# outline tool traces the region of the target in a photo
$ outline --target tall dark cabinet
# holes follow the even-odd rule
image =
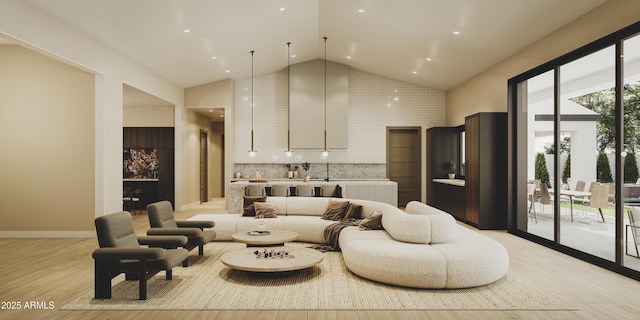
[[[466,222],[481,229],[507,229],[507,113],[478,113],[465,118],[466,142],[465,148],[466,160]]]
[[[427,168],[426,176],[427,204],[452,214],[458,220],[465,221],[465,187],[433,182],[434,179],[448,179],[448,170],[446,164],[452,161],[459,163],[460,143],[460,132],[462,129],[458,127],[434,127],[426,130],[427,142]]]

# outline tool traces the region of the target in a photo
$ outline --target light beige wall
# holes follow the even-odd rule
[[[224,187],[227,181],[230,181],[233,175],[235,159],[235,141],[234,137],[235,129],[235,117],[234,113],[235,103],[235,82],[231,79],[228,79],[219,81],[185,89],[184,98],[186,108],[224,108],[225,116],[225,123],[220,125],[213,124],[209,133],[209,192],[211,197],[220,197],[225,195],[225,191]],[[222,141],[224,135],[224,150],[222,150]],[[184,203],[189,205],[189,201],[185,200]]]
[[[185,89],[184,98],[186,107],[201,107],[205,106],[210,107],[230,107],[234,105],[233,94],[235,85],[233,80],[229,79],[219,81]]]
[[[211,133],[211,123],[209,118],[200,115],[188,109],[182,108],[182,127],[181,134],[182,150],[180,151],[182,156],[182,172],[181,187],[182,205],[181,209],[187,208],[200,203],[200,164],[199,160],[200,150],[200,130],[204,130]],[[209,153],[212,150],[209,147]]]
[[[209,138],[211,142],[210,147],[210,182],[210,191],[211,197],[217,198],[224,197],[225,193],[224,164],[224,153],[225,151],[223,147],[224,129],[225,125],[221,122],[214,122],[212,125],[212,130],[209,135]]]
[[[447,91],[447,126],[455,126],[464,124],[464,117],[479,112],[489,112],[494,111],[507,112],[507,83],[508,79],[616,31],[640,20],[640,1],[634,0],[609,0],[604,4],[570,23],[503,61],[488,69],[455,88]]]
[[[175,123],[174,118],[174,106],[124,106],[123,111],[123,127],[174,127]]]
[[[94,166],[95,160],[94,75],[19,46],[0,46],[0,147],[0,169],[0,235],[11,236],[20,231],[22,236],[37,235],[44,236],[56,236],[46,231],[81,232],[94,230],[93,221],[95,214],[95,181]]]

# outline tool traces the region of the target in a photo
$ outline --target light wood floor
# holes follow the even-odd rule
[[[480,231],[507,246],[511,258],[510,268],[518,273],[529,276],[547,289],[563,296],[577,307],[578,311],[336,311],[332,310],[318,311],[73,311],[61,311],[60,307],[82,294],[93,290],[93,263],[91,253],[97,246],[96,239],[0,239],[0,302],[17,301],[24,305],[25,301],[53,302],[54,310],[0,310],[0,319],[155,319],[276,319],[280,320],[293,319],[376,319],[543,319],[640,319],[640,282],[616,274],[545,248],[507,233],[498,231]],[[216,200],[200,208],[177,213],[178,219],[185,219],[201,212],[224,212],[222,200]],[[137,232],[143,235],[149,225],[145,214],[133,217]],[[190,255],[198,254],[194,249]]]

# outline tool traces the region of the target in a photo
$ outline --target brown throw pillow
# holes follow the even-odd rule
[[[362,210],[362,205],[361,205],[354,203],[350,203],[345,213],[343,218],[340,220],[345,221],[346,221],[350,219],[360,219]]]
[[[362,220],[359,225],[359,229],[362,230],[376,230],[383,229],[382,225],[381,224],[382,214],[378,212],[374,212],[371,216]]]
[[[254,202],[253,204],[255,208],[255,217],[258,218],[277,218],[276,205],[272,203],[260,202]]]
[[[241,216],[255,216],[256,214],[254,206],[254,202],[266,202],[266,196],[244,196],[243,211],[243,215]]]
[[[331,199],[329,201],[325,211],[321,218],[325,220],[330,220],[337,221],[341,220],[344,216],[349,205],[349,201],[338,201]]]

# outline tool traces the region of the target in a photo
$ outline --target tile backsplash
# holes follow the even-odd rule
[[[367,163],[363,164],[345,163],[329,163],[329,179],[336,179],[364,180],[375,179],[386,179],[386,164]],[[262,179],[284,179],[288,178],[288,169],[286,164],[262,163],[236,163],[235,167],[236,172],[240,172],[243,177],[253,179],[256,175],[256,171],[260,174]],[[311,178],[318,179],[325,179],[327,175],[327,162],[323,163],[310,163],[310,169],[308,173]],[[291,169],[298,165],[299,178],[302,178],[304,171],[301,163],[291,163]]]

